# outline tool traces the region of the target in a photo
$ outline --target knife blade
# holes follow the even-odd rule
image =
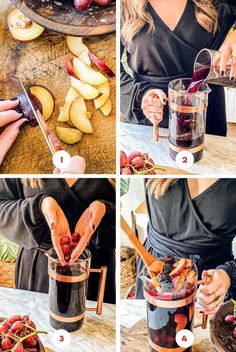
[[[18,79],[20,83],[24,93],[27,99],[34,116],[37,121],[44,138],[49,149],[52,155],[54,155],[56,151],[53,145],[48,137],[48,133],[46,131],[42,121],[43,118],[39,110],[36,111],[33,105],[26,89],[24,86],[24,85],[20,78],[18,76]]]

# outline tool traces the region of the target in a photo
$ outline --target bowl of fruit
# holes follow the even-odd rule
[[[61,33],[75,36],[90,37],[108,34],[116,31],[116,0],[34,0],[10,0],[28,19],[39,25],[38,30],[42,30],[39,28],[44,28]],[[21,27],[18,31],[22,31]]]
[[[236,352],[236,302],[234,299],[223,304],[218,311],[210,321],[210,328],[211,338],[213,343],[215,347],[218,352]]]
[[[39,334],[47,334],[47,332],[37,329],[35,324],[28,315],[22,316],[18,315],[14,315],[10,317],[5,319],[0,317],[0,351],[13,352],[46,352],[46,350],[43,346],[39,338]]]

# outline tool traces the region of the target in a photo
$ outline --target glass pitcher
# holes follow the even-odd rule
[[[147,316],[148,338],[150,350],[152,352],[156,351],[183,352],[181,351],[191,352],[193,348],[180,348],[177,344],[175,338],[178,331],[185,329],[193,331],[193,327],[199,327],[206,328],[207,322],[207,318],[204,314],[202,324],[194,326],[193,325],[195,303],[197,288],[197,269],[194,264],[194,275],[189,279],[184,282],[166,283],[161,284],[161,289],[156,290],[152,280],[146,276],[139,277],[143,280],[143,291],[147,306]]]
[[[169,85],[169,140],[169,147],[170,155],[175,161],[177,153],[186,150],[193,154],[195,162],[200,160],[203,155],[205,132],[205,125],[208,102],[208,95],[210,90],[207,84],[201,84],[198,91],[194,93],[186,93],[189,87],[192,79],[178,79],[170,82]]]
[[[87,248],[80,256],[75,263],[66,263],[66,265],[62,265],[58,258],[54,248],[51,248],[46,254],[48,257],[49,291],[49,308],[50,324],[56,329],[64,329],[70,332],[77,330],[82,326],[86,311],[95,311],[99,316],[102,312],[103,302],[106,278],[107,267],[102,267],[99,269],[90,269],[91,257],[91,253]],[[100,273],[100,278],[97,304],[97,308],[86,308],[86,301],[88,282],[90,273]]]
[[[236,81],[230,80],[230,75],[232,63],[232,55],[229,59],[226,66],[226,69],[222,76],[220,69],[220,61],[222,53],[221,52],[208,49],[202,49],[196,57],[194,64],[194,78],[199,80],[203,80],[207,83],[227,87],[236,87]]]

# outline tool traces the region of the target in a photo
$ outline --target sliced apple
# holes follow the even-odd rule
[[[70,77],[71,81],[71,86],[78,91],[83,98],[87,100],[94,99],[99,96],[99,91],[94,87],[91,85],[81,81],[78,79],[72,76]]]
[[[73,60],[73,66],[76,76],[82,81],[91,85],[99,85],[104,83],[107,82],[107,78],[102,74],[99,72],[94,70],[90,67],[88,66],[82,61],[76,57],[74,57]]]
[[[31,94],[32,94],[37,97],[40,102],[42,106],[42,114],[45,120],[48,120],[51,116],[53,114],[55,103],[54,99],[50,91],[46,88],[42,86],[36,85],[38,86],[32,86],[30,89]]]
[[[56,132],[59,139],[64,142],[68,144],[74,144],[80,141],[83,135],[83,133],[77,129],[73,128],[66,128],[57,126],[56,128]]]
[[[91,65],[91,61],[89,57],[89,50],[84,50],[79,56],[78,58],[87,65],[89,66]]]
[[[100,108],[105,105],[110,95],[110,86],[108,81],[106,81],[106,82],[98,86],[96,86],[97,90],[98,90],[100,95],[95,99],[94,100],[94,104],[96,109]]]
[[[68,92],[66,97],[64,106],[63,107],[59,109],[60,113],[58,118],[58,122],[65,122],[69,121],[69,112],[72,101],[73,101],[80,96],[79,95],[78,91],[71,87]]]
[[[73,101],[71,105],[69,115],[70,113],[70,119],[74,126],[77,128],[81,131],[87,133],[92,133],[93,131],[91,124],[89,120],[86,116],[86,110],[84,110],[84,101],[82,97],[80,97]]]
[[[81,37],[66,36],[66,42],[69,49],[72,54],[76,56],[80,56],[80,54],[84,51],[88,51],[88,47],[83,43],[83,38]]]
[[[181,258],[183,259],[180,259],[177,266],[171,271],[169,275],[171,276],[175,276],[180,274],[186,267],[187,262],[185,258]]]
[[[88,55],[90,59],[98,68],[102,73],[106,74],[110,77],[114,77],[115,75],[113,71],[101,60],[95,55],[91,53],[88,54]]]
[[[109,116],[112,110],[112,104],[110,96],[107,100],[107,101],[100,109],[104,116]]]
[[[41,35],[44,30],[44,28],[37,24],[33,22],[28,18],[21,12],[16,8],[11,8],[7,15],[7,21],[9,29],[14,39],[21,41],[30,41],[36,38]]]

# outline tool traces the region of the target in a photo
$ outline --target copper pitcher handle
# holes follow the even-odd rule
[[[103,266],[99,269],[90,269],[90,273],[99,273],[100,275],[99,285],[98,289],[97,306],[98,307],[90,308],[86,308],[86,311],[95,311],[97,315],[101,315],[102,313],[103,304],[105,288],[107,272],[107,267],[105,266]]]
[[[202,322],[198,324],[196,324],[195,323],[194,328],[202,327],[202,329],[206,329],[207,327],[208,319],[208,315],[207,315],[202,311],[199,312],[202,314]],[[212,281],[212,276],[209,275],[206,279],[200,280],[197,281],[197,285],[203,284],[207,284]]]

